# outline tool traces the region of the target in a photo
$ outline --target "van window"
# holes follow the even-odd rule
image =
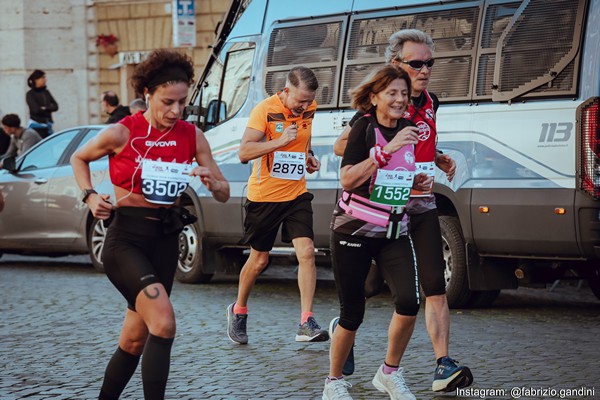
[[[200,105],[203,110],[208,109],[209,104],[215,101],[218,101],[221,85],[221,79],[223,72],[223,61],[219,56],[212,65],[207,75],[202,88]]]
[[[227,55],[225,66],[225,73],[223,79],[222,94],[221,101],[223,102],[225,110],[225,119],[231,118],[238,112],[246,100],[249,90],[249,86],[255,49],[254,44],[242,43],[237,43],[232,46]]]
[[[313,66],[312,70],[315,74],[319,83],[319,87],[316,94],[315,99],[320,108],[323,107],[334,104],[335,99],[334,95],[335,79],[335,71],[330,68],[314,68]],[[285,86],[285,84],[289,70],[284,71],[272,71],[267,73],[266,78],[266,91],[269,96],[282,91]],[[294,66],[290,66],[290,69]]]
[[[385,51],[389,43],[389,35],[403,29],[419,29],[429,34],[435,42],[435,64],[428,89],[436,94],[440,102],[509,101],[518,98],[576,96],[584,19],[587,0],[482,0],[457,2],[441,5],[432,5],[360,12],[349,15],[327,17],[302,21],[298,19],[278,22],[271,32],[264,74],[264,87],[266,95],[271,95],[284,88],[287,71],[294,65],[304,65],[314,70],[321,85],[316,97],[320,108],[351,107],[349,90],[357,86],[372,70],[385,64]]]
[[[511,100],[517,97],[536,97],[552,95],[576,95],[582,29],[586,0],[534,0],[524,3],[519,7],[501,36],[502,43],[497,48],[494,74],[493,99],[498,101]]]
[[[293,66],[301,65],[311,68],[317,77],[319,84],[315,99],[320,107],[332,107],[336,105],[337,99],[337,78],[341,65],[341,57],[345,27],[345,22],[339,18],[325,20],[318,24],[300,25],[296,22],[284,24],[273,29],[270,37],[265,76],[265,93],[270,96],[284,89],[287,74]]]
[[[227,43],[219,56],[212,65],[203,84],[200,105],[205,114],[204,123],[207,130],[232,117],[240,110],[246,99],[249,91],[249,84],[251,76],[255,47],[254,43],[241,42]]]
[[[460,7],[446,7],[442,10],[425,11],[422,7],[418,12],[409,9],[400,11],[358,15],[352,18],[350,35],[346,58],[348,62],[344,72],[341,106],[351,106],[348,90],[356,86],[372,69],[385,64],[385,53],[391,34],[402,29],[418,29],[430,34],[434,41],[436,62],[429,88],[442,100],[466,100],[470,98],[470,84],[473,65],[472,60],[476,50],[479,7]]]
[[[492,4],[486,10],[483,25],[478,61],[476,85],[474,98],[490,98],[492,94],[492,90],[496,55],[496,48],[502,34],[511,21],[521,2],[517,2],[498,4]]]

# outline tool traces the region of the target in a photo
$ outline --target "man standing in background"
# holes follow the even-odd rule
[[[111,91],[105,91],[102,96],[102,108],[109,116],[105,123],[110,124],[116,123],[126,116],[131,115],[129,108],[124,106],[120,105],[118,96],[115,92]]]

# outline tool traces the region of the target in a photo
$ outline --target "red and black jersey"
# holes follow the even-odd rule
[[[143,159],[158,161],[191,164],[196,154],[196,130],[195,126],[187,122],[180,120],[169,130],[162,132],[152,127],[148,136],[148,123],[142,113],[123,118],[119,123],[129,129],[130,134],[128,142],[119,154],[113,154],[109,156],[109,171],[112,183],[117,186],[126,190],[130,190],[134,193],[141,194],[141,168],[140,164]]]
[[[428,91],[424,90],[422,94],[424,101],[417,105],[412,101],[403,117],[416,124],[419,129],[419,142],[416,147],[415,152],[416,162],[434,162],[436,155],[436,137],[437,133],[436,128],[434,100]]]

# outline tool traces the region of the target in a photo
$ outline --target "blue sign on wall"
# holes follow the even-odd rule
[[[176,0],[177,14],[179,16],[189,16],[193,17],[195,14],[195,1],[193,0]]]
[[[175,47],[196,47],[196,42],[195,10],[195,0],[173,0],[173,42]]]

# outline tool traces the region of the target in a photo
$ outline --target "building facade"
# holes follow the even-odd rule
[[[29,75],[34,69],[45,70],[48,80],[47,86],[59,105],[59,110],[54,114],[55,130],[91,123],[102,123],[108,116],[103,113],[100,103],[101,93],[111,89],[118,94],[122,104],[126,105],[137,96],[127,82],[136,64],[155,48],[173,47],[173,11],[176,7],[176,2],[169,0],[56,0],[47,3],[34,0],[0,0],[0,45],[3,55],[0,59],[0,88],[4,94],[0,99],[0,114],[16,113],[26,122],[29,117],[25,97],[28,87],[26,82]],[[195,46],[180,48],[193,58],[198,75],[205,63],[214,39],[215,28],[228,8],[229,2],[221,0],[195,0]],[[103,41],[98,39],[100,35],[117,39],[114,46],[103,45]]]

